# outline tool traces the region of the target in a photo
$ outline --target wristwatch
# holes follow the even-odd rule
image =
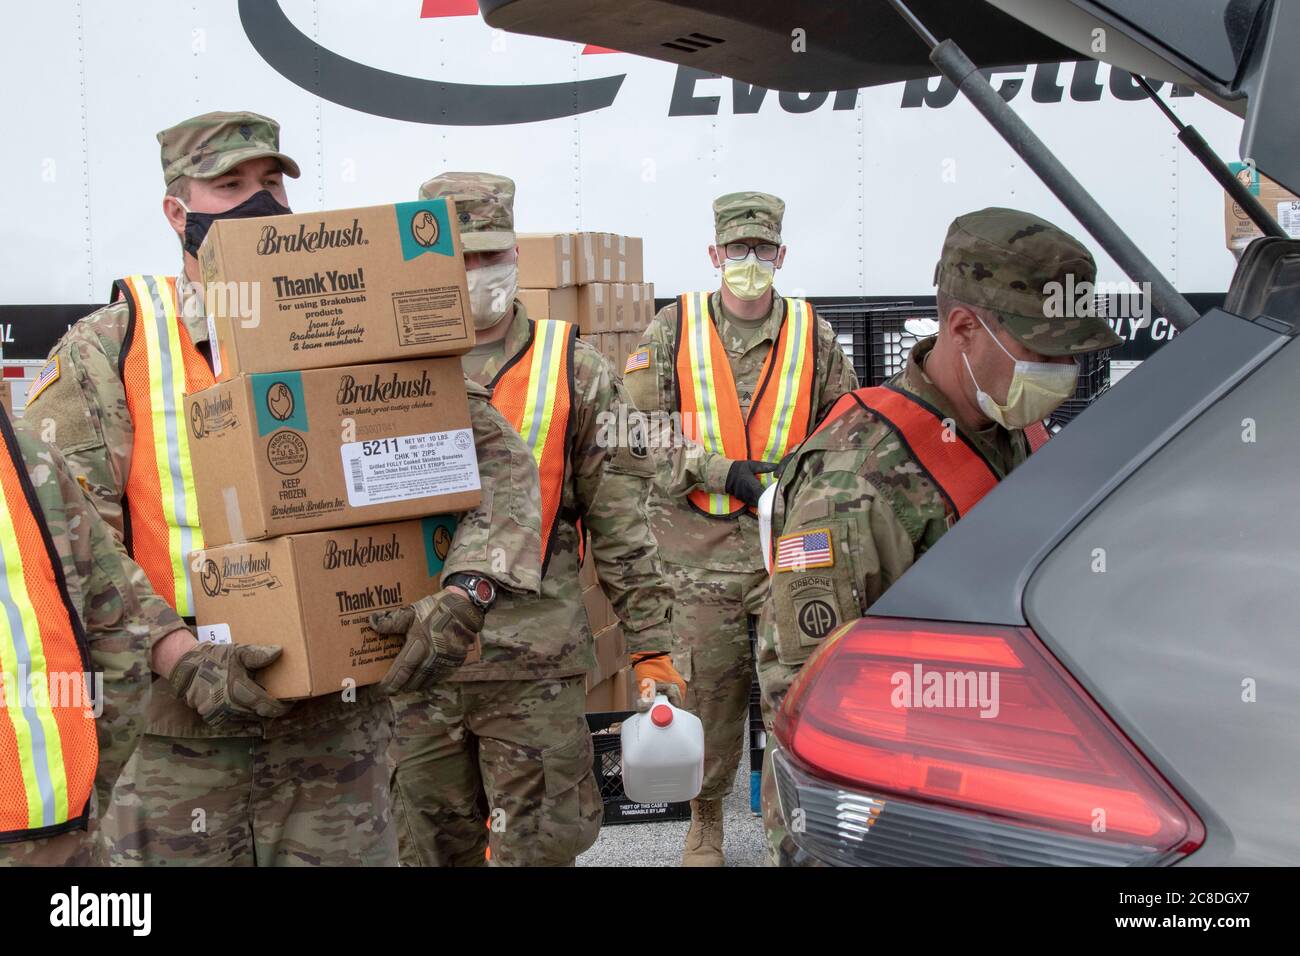
[[[496,600],[497,592],[495,583],[487,577],[462,573],[453,573],[442,580],[442,587],[455,586],[464,589],[473,603],[484,612],[488,611]]]

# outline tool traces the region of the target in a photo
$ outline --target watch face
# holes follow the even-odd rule
[[[495,596],[495,591],[493,586],[490,581],[480,578],[474,583],[474,596],[480,604],[487,604],[491,602]]]

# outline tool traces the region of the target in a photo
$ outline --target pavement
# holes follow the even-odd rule
[[[689,822],[665,822],[604,826],[595,845],[577,859],[577,866],[632,867],[679,866]],[[738,768],[734,787],[724,803],[724,855],[727,866],[762,866],[766,864],[761,818],[750,810],[750,786],[749,755],[745,752]]]

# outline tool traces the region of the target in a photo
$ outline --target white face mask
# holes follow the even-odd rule
[[[517,263],[512,262],[475,268],[466,272],[471,309],[476,330],[483,330],[493,327],[510,311],[517,291]]]
[[[999,404],[987,393],[983,391],[975,378],[966,354],[962,354],[968,373],[975,385],[977,403],[986,416],[1008,429],[1020,429],[1045,418],[1066,400],[1074,395],[1079,371],[1078,363],[1042,363],[1017,360],[980,319],[980,324],[1003,352],[1014,361],[1015,367],[1005,404]]]

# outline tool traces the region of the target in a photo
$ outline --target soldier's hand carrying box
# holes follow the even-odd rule
[[[283,699],[312,697],[376,683],[384,676],[403,643],[402,637],[377,635],[368,625],[371,613],[403,607],[439,590],[441,572],[453,538],[457,517],[445,515],[416,520],[296,535],[200,550],[191,555],[190,567],[200,639],[245,644],[279,644],[283,649],[281,658],[255,676],[271,695]],[[480,657],[477,645],[466,659],[469,664]]]
[[[447,198],[381,206],[214,222],[199,252],[214,369],[218,380],[228,380],[237,374],[348,365],[381,360],[460,354],[474,346],[474,335],[455,207]]]
[[[195,488],[205,543],[210,546],[271,536],[467,510],[480,503],[480,480],[463,374],[458,357],[245,375],[187,396],[187,414]]]

